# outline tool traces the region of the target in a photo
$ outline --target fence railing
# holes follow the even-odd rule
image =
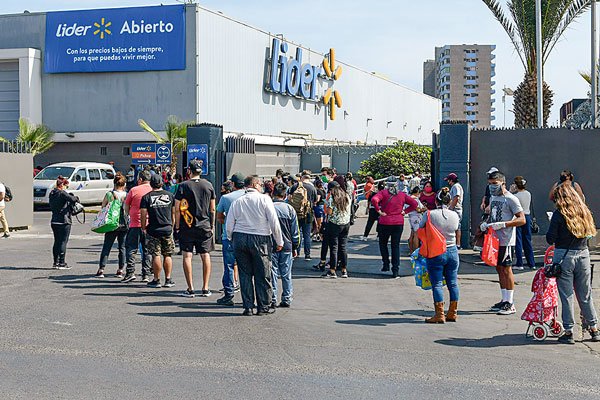
[[[26,154],[31,153],[31,143],[26,142],[14,141],[10,141],[6,142],[0,142],[0,153]]]

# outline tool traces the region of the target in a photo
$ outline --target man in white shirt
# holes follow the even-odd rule
[[[271,269],[271,257],[274,241],[276,245],[276,251],[280,252],[284,244],[280,224],[272,200],[268,196],[263,194],[263,183],[257,176],[249,176],[244,180],[246,194],[233,202],[230,207],[226,220],[226,226],[227,238],[232,241],[235,256],[239,269],[241,292],[244,310],[242,315],[251,316],[255,300],[257,301],[257,315],[265,315],[275,312],[275,308],[270,308],[272,296]]]
[[[10,237],[8,223],[4,212],[6,205],[6,200],[5,198],[6,194],[6,190],[5,186],[1,181],[0,183],[0,223],[2,226],[3,234],[2,238],[6,238]]]
[[[416,170],[414,175],[409,182],[410,191],[412,192],[412,190],[416,187],[420,187],[422,176],[419,170]]]

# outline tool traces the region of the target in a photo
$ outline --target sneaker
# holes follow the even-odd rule
[[[71,265],[70,267],[67,263],[60,263],[62,264],[58,264],[57,269],[62,270],[69,270],[71,269]]]
[[[347,271],[343,271],[341,274],[341,278],[348,278],[348,274]]]
[[[323,272],[325,270],[325,266],[326,264],[322,262],[317,263],[319,264],[313,266],[313,269]]]
[[[123,269],[118,269],[115,275],[116,278],[122,278],[124,277],[124,273]]]
[[[240,285],[238,282],[236,285],[235,283],[234,289],[234,293],[239,293],[240,291]]]
[[[515,310],[514,304],[506,302],[505,302],[501,309],[497,312],[497,315],[508,315],[515,314],[516,312],[516,308]]]
[[[52,268],[53,269],[54,269],[58,270],[59,268],[59,264],[57,263],[53,263]]]
[[[142,282],[146,282],[144,283],[150,282],[150,279],[148,275],[142,275],[141,283]]]
[[[10,234],[6,232],[6,233],[3,234],[3,238],[9,238],[10,236]]]
[[[519,266],[513,266],[513,269],[516,270],[524,270],[525,268],[521,265]]]
[[[368,241],[368,237],[364,236],[363,236],[361,240],[365,242]]]
[[[155,279],[147,283],[147,287],[154,288],[160,288],[162,287],[160,281],[161,280]]]
[[[189,288],[181,294],[181,296],[189,298],[193,298],[195,297],[195,293],[192,289],[191,291]]]
[[[244,316],[251,316],[253,315],[252,310],[253,309],[245,308],[242,314]]]
[[[95,275],[94,277],[97,278],[103,278],[105,277],[102,269],[99,269]]]
[[[398,272],[393,272],[392,277],[392,279],[399,279],[400,277]]]
[[[388,265],[384,265],[381,270],[381,272],[389,272],[390,270],[390,266]]]
[[[478,246],[473,246],[473,251],[476,252],[480,252],[484,249],[482,247]]]
[[[265,310],[258,310],[256,314],[258,316],[262,316],[272,314],[276,312],[276,309],[274,308],[269,308]]]
[[[310,255],[305,255],[305,261],[309,261],[313,259],[312,258]]]
[[[599,342],[600,340],[600,330],[596,329],[594,330],[590,329],[589,332],[591,336],[591,340],[594,342]]]
[[[282,301],[282,303],[281,301],[278,307],[283,308],[288,308],[292,305],[288,302],[286,302]]]
[[[233,296],[224,296],[218,299],[217,299],[216,303],[219,305],[230,306],[234,306]]]
[[[276,300],[273,300],[270,305],[270,309],[271,308],[273,309],[277,307],[277,305]]]
[[[505,302],[504,301],[500,301],[489,308],[489,311],[493,311],[497,312],[501,310]]]
[[[322,275],[321,276],[322,278],[331,279],[336,279],[337,277],[337,275],[336,274],[331,272],[332,271],[328,271]]]
[[[164,284],[163,287],[168,288],[173,287],[175,284],[173,280],[169,278],[167,279],[166,279]]]
[[[131,282],[136,280],[136,277],[134,273],[127,273],[122,280],[123,283],[126,283]]]
[[[213,294],[212,293],[209,289],[207,290],[202,290],[199,292],[199,296],[202,297],[209,297]]]
[[[567,344],[575,344],[575,342],[572,331],[565,331],[563,335],[558,338],[558,342],[560,343]]]

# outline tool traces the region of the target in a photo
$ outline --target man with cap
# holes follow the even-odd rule
[[[481,203],[480,208],[485,214],[489,213],[485,210],[488,208],[490,201],[491,194],[490,193],[489,187],[490,186],[486,185],[486,190]],[[486,172],[486,176],[489,180],[489,176],[495,172],[496,172],[500,171],[496,167],[492,167]]]
[[[459,221],[462,222],[462,218],[463,210],[462,206],[464,194],[464,191],[461,185],[458,181],[458,177],[456,173],[451,173],[443,180],[447,181],[450,188],[450,194],[451,200],[448,206],[449,209],[455,211],[459,217]],[[460,249],[461,243],[461,229],[460,225],[459,228],[456,232],[456,241],[458,249]]]
[[[146,240],[145,235],[141,228],[141,221],[140,206],[142,198],[152,190],[149,183],[151,176],[149,171],[143,170],[138,175],[138,185],[134,187],[128,192],[124,205],[124,213],[129,216],[129,226],[126,238],[126,274],[122,281],[125,283],[136,280],[135,271],[135,260],[138,249],[141,244],[142,270],[142,282],[149,282],[149,278],[151,273],[151,257],[146,248]]]
[[[208,287],[211,270],[210,252],[214,249],[214,225],[215,203],[215,192],[211,183],[200,177],[202,170],[202,163],[198,160],[190,160],[189,165],[190,180],[181,183],[175,195],[175,202],[176,214],[175,229],[179,231],[179,239],[180,247],[183,253],[183,267],[187,285],[187,290],[181,294],[185,297],[195,297],[193,281],[192,262],[194,250],[200,255],[203,266],[203,286],[198,295],[206,298],[212,294]]]
[[[235,257],[231,241],[227,237],[227,233],[224,227],[229,209],[232,203],[246,193],[244,189],[244,175],[237,171],[230,179],[233,184],[233,191],[221,197],[217,207],[217,221],[223,225],[222,240],[222,250],[224,266],[224,271],[222,281],[224,294],[222,298],[218,299],[217,303],[221,305],[234,306],[233,300],[234,294],[238,286],[235,282],[235,270],[236,266]]]

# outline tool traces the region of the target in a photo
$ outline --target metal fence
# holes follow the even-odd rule
[[[27,142],[13,141],[7,141],[5,142],[0,142],[0,153],[24,154],[28,154],[31,153],[31,143]]]

